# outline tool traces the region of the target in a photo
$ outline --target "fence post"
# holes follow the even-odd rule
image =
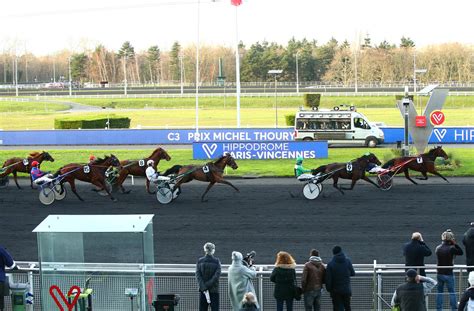
[[[258,283],[258,287],[260,304],[260,311],[264,311],[263,300],[264,302],[263,291],[263,277],[262,270],[263,272],[263,267],[259,267]]]
[[[142,268],[142,270],[140,274],[140,302],[141,300],[140,306],[140,310],[147,310],[146,290],[145,273],[145,265],[143,265]]]

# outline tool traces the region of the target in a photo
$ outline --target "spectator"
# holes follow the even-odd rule
[[[277,304],[277,311],[283,311],[283,306],[285,302],[287,311],[293,311],[293,303],[295,295],[296,285],[296,273],[295,271],[296,265],[295,261],[289,253],[281,251],[277,255],[275,265],[270,278],[271,282],[275,283],[274,294]]]
[[[412,235],[411,241],[405,244],[403,248],[403,254],[405,257],[405,266],[424,266],[424,257],[431,256],[432,252],[428,246],[424,242],[421,233],[415,231]],[[424,269],[418,267],[418,273],[422,276],[426,276]]]
[[[406,283],[399,286],[394,293],[393,297],[391,302],[392,306],[399,306],[401,311],[426,311],[425,296],[435,287],[437,282],[434,279],[418,275],[416,269],[409,269],[406,273]]]
[[[5,283],[6,281],[5,271],[5,267],[9,268],[10,269],[18,269],[16,266],[15,262],[12,257],[5,248],[3,248],[0,244],[0,310],[3,311],[4,309],[4,295],[3,297]]]
[[[448,229],[441,234],[442,243],[438,245],[435,252],[437,256],[438,263],[437,276],[438,285],[437,306],[437,310],[440,311],[443,309],[443,297],[444,285],[446,284],[449,293],[450,299],[451,310],[457,310],[456,296],[454,290],[454,279],[453,268],[439,268],[439,266],[454,266],[454,259],[456,255],[463,255],[463,251],[455,242],[454,235],[450,229]]]
[[[466,265],[469,266],[474,266],[474,222],[470,222],[470,227],[465,233],[462,241],[464,245],[466,253]],[[474,267],[472,267],[467,269],[468,273],[472,271],[474,271]]]
[[[229,295],[231,303],[233,310],[238,311],[240,310],[242,303],[242,298],[247,293],[252,293],[254,302],[258,310],[258,304],[256,300],[255,294],[255,290],[252,281],[252,279],[256,278],[256,273],[255,268],[252,267],[250,268],[243,264],[243,256],[240,252],[234,251],[232,254],[232,263],[228,270],[228,285]]]
[[[221,264],[218,258],[214,257],[215,245],[209,242],[204,245],[205,256],[200,258],[199,259],[196,265],[196,276],[198,283],[200,294],[199,307],[199,311],[207,311],[210,304],[210,306],[212,311],[219,311],[219,280],[221,272]]]
[[[352,294],[351,288],[350,277],[356,275],[350,259],[343,252],[340,246],[335,246],[332,251],[334,256],[328,264],[326,268],[325,281],[327,291],[330,292],[334,311],[347,310],[351,310],[350,302]]]
[[[240,307],[239,311],[258,311],[259,309],[257,301],[255,296],[254,293],[250,292],[249,292],[245,294],[243,299],[241,303],[241,309]]]
[[[466,289],[462,296],[458,307],[458,311],[466,311],[464,310],[470,311],[474,311],[474,270],[469,273],[468,281],[470,285],[470,287]]]
[[[324,283],[325,271],[325,267],[321,259],[317,250],[313,249],[310,253],[309,261],[304,265],[302,277],[301,281],[303,294],[304,294],[304,300],[305,310],[309,311],[313,310],[318,311],[320,310],[320,302],[322,290],[322,284]]]

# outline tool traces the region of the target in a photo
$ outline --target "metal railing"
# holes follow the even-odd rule
[[[82,287],[86,279],[90,278],[89,288],[93,288],[93,310],[108,310],[113,311],[130,310],[133,303],[135,310],[153,310],[151,303],[157,293],[170,293],[179,294],[181,298],[176,310],[186,311],[198,309],[198,289],[195,277],[195,265],[171,265],[159,264],[153,265],[131,264],[85,264],[55,263],[43,264],[41,278],[38,263],[24,262],[17,262],[22,269],[13,273],[12,278],[14,282],[30,283],[34,297],[34,304],[27,307],[31,310],[40,310],[43,302],[43,310],[56,310],[49,296],[49,287],[57,284],[64,292],[74,285]],[[397,286],[404,283],[406,266],[402,265],[383,265],[374,261],[374,264],[354,265],[356,276],[351,278],[352,289],[353,293],[351,305],[353,310],[370,310],[379,311],[390,310],[389,304]],[[270,282],[270,275],[274,265],[257,265],[257,277],[254,281],[254,285],[258,299],[261,305],[261,310],[275,310],[276,304],[273,294],[274,284]],[[228,266],[223,266],[220,282],[220,310],[231,310],[230,300],[228,295],[227,272]],[[457,300],[467,286],[467,266],[457,264],[454,268],[456,283],[455,287]],[[437,292],[436,287],[426,298],[428,310],[435,310]],[[131,302],[125,294],[125,288],[139,288],[138,298]],[[322,297],[322,310],[328,310],[332,308],[329,293],[324,291]],[[425,268],[428,276],[436,279],[436,266],[428,264]],[[295,301],[295,310],[304,310],[303,301]],[[303,266],[299,264],[296,269],[299,285]],[[449,300],[448,293],[444,291],[444,308],[449,309],[448,304]],[[10,297],[6,297],[6,310],[11,310]]]

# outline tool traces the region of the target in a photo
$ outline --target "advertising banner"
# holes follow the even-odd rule
[[[437,127],[433,129],[433,130],[429,139],[429,144],[470,144],[474,143],[474,127]],[[385,143],[392,144],[398,141],[403,141],[404,133],[403,128],[382,128],[385,138]]]
[[[298,157],[309,158],[328,158],[328,146],[327,141],[308,142],[298,141],[267,142],[263,141],[232,141],[230,142],[197,142],[193,143],[193,159],[213,159],[217,158],[225,153],[231,153],[235,159],[293,159]]]

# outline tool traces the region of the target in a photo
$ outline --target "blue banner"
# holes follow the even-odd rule
[[[328,146],[327,141],[308,142],[304,141],[284,141],[280,142],[250,141],[230,141],[228,142],[197,142],[193,143],[193,159],[215,159],[227,152],[232,154],[235,159],[293,159],[298,157],[309,158],[328,158]]]
[[[470,144],[474,143],[474,127],[435,127],[430,137],[429,142],[431,144],[441,144],[445,143],[450,144]],[[385,139],[384,143],[389,143],[387,144],[395,143],[398,141],[403,141],[404,137],[404,128],[381,128],[384,133]]]

